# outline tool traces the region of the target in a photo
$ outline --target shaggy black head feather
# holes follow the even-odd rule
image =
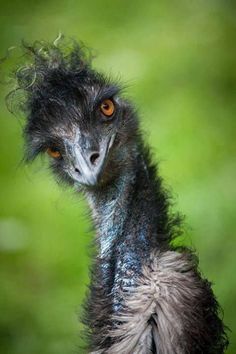
[[[88,346],[94,353],[116,353],[201,354],[222,354],[227,346],[227,337],[224,331],[224,326],[218,314],[218,304],[208,282],[200,276],[194,255],[185,248],[179,250],[173,246],[172,241],[181,231],[181,217],[170,212],[170,198],[164,187],[155,164],[151,162],[149,149],[144,144],[140,133],[136,109],[123,97],[121,86],[94,70],[91,65],[91,55],[87,55],[83,47],[75,42],[71,45],[58,41],[52,44],[37,42],[32,45],[24,45],[24,52],[28,63],[16,71],[17,89],[24,92],[23,108],[27,118],[24,131],[26,147],[25,159],[30,162],[40,153],[49,152],[52,170],[60,181],[64,181],[85,193],[91,209],[96,232],[96,252],[91,278],[90,293],[88,297],[84,322],[87,326]]]

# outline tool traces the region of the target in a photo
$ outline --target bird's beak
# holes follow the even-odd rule
[[[73,152],[74,158],[74,169],[73,173],[74,177],[78,183],[89,186],[93,186],[98,183],[106,164],[109,151],[113,143],[115,135],[114,135],[109,138],[103,140],[99,145],[98,149],[93,149],[91,144],[86,139],[86,144],[76,144],[74,147],[74,154]]]

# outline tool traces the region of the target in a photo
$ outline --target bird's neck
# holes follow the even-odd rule
[[[97,237],[99,249],[99,255],[102,259],[110,256],[112,252],[116,252],[118,247],[126,246],[132,248],[135,253],[141,246],[143,256],[161,240],[166,238],[166,227],[168,223],[167,211],[167,201],[161,186],[161,181],[155,175],[152,170],[148,157],[142,150],[137,148],[131,164],[125,168],[120,176],[115,181],[104,188],[96,191],[91,191],[87,193],[88,198],[97,233]]]
[[[168,204],[161,186],[161,180],[155,177],[155,172],[150,164],[148,156],[142,150],[137,149],[132,163],[124,169],[122,173],[116,181],[105,188],[95,191],[91,191],[87,193],[89,203],[92,210],[92,214],[96,228],[98,248],[99,269],[102,277],[101,281],[108,294],[112,294],[114,309],[117,311],[121,303],[120,295],[120,290],[131,286],[135,286],[135,279],[140,273],[143,265],[153,251],[157,248],[167,244],[168,236]]]

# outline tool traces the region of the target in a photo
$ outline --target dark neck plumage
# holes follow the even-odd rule
[[[166,194],[161,185],[161,179],[156,176],[156,168],[151,165],[148,150],[144,148],[142,144],[138,144],[133,151],[133,157],[129,165],[126,166],[116,181],[102,189],[87,193],[97,233],[98,253],[102,270],[103,283],[107,288],[107,293],[114,293],[114,304],[119,304],[120,300],[117,295],[120,289],[135,285],[135,276],[140,274],[142,266],[156,248],[167,247],[171,235],[170,224],[168,216],[168,202]]]

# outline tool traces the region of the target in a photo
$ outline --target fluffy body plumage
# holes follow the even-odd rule
[[[169,197],[163,186],[156,167],[151,162],[149,149],[144,146],[135,109],[122,95],[120,86],[93,70],[86,56],[79,45],[75,43],[72,49],[64,48],[57,44],[47,45],[38,44],[24,47],[33,62],[30,66],[17,71],[18,87],[24,90],[26,99],[24,106],[27,117],[25,129],[26,153],[26,161],[32,160],[40,153],[53,149],[61,157],[51,159],[51,166],[59,180],[68,183],[85,194],[92,211],[92,216],[96,230],[96,253],[91,274],[90,294],[87,301],[84,321],[87,326],[88,350],[94,353],[125,353],[142,354],[146,353],[169,354],[222,354],[227,346],[227,338],[222,321],[219,316],[217,303],[208,281],[202,278],[198,270],[196,256],[186,249],[175,249],[171,242],[180,232],[180,216],[171,214],[169,207]],[[105,100],[112,100],[115,110],[111,117],[104,115],[100,108]]]

